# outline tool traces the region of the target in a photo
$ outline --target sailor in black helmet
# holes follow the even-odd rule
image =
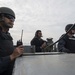
[[[23,46],[21,45],[15,48],[14,48],[12,40],[13,40],[9,32],[9,29],[13,27],[15,19],[15,14],[13,10],[7,7],[0,7],[0,75],[12,75],[13,68],[14,64],[14,60],[18,57],[23,53]]]
[[[58,43],[58,48],[59,52],[64,52],[71,53],[75,53],[75,36],[74,38],[75,30],[75,25],[71,24],[67,24],[69,25],[66,25],[65,29],[66,33],[69,29],[70,30],[66,35],[64,34],[61,36],[65,35]]]

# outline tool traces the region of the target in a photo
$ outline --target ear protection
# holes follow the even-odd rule
[[[0,22],[3,21],[5,20],[2,18],[0,18]]]
[[[4,15],[2,13],[0,16],[0,22],[5,20],[4,19],[4,17],[3,19]]]

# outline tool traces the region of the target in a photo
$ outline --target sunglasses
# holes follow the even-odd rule
[[[13,20],[11,21],[15,21],[15,18],[13,16],[5,14],[4,16],[7,18]]]

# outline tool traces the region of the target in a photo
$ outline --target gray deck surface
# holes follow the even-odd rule
[[[57,54],[51,55],[47,54],[49,55],[35,55],[23,56],[16,59],[14,71],[13,75],[75,75],[75,54]]]

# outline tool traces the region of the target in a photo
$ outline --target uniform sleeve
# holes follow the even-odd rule
[[[0,57],[0,73],[4,72],[3,71],[7,69],[7,67],[11,61],[10,58],[10,56],[6,56],[8,57]]]
[[[65,42],[66,38],[62,38],[58,43],[58,51],[61,52],[69,52],[69,51],[66,47],[65,49],[66,41]]]
[[[32,39],[30,43],[31,45],[35,45],[36,40],[34,39]]]
[[[42,44],[44,43],[48,44],[46,43],[48,42],[42,39]]]

